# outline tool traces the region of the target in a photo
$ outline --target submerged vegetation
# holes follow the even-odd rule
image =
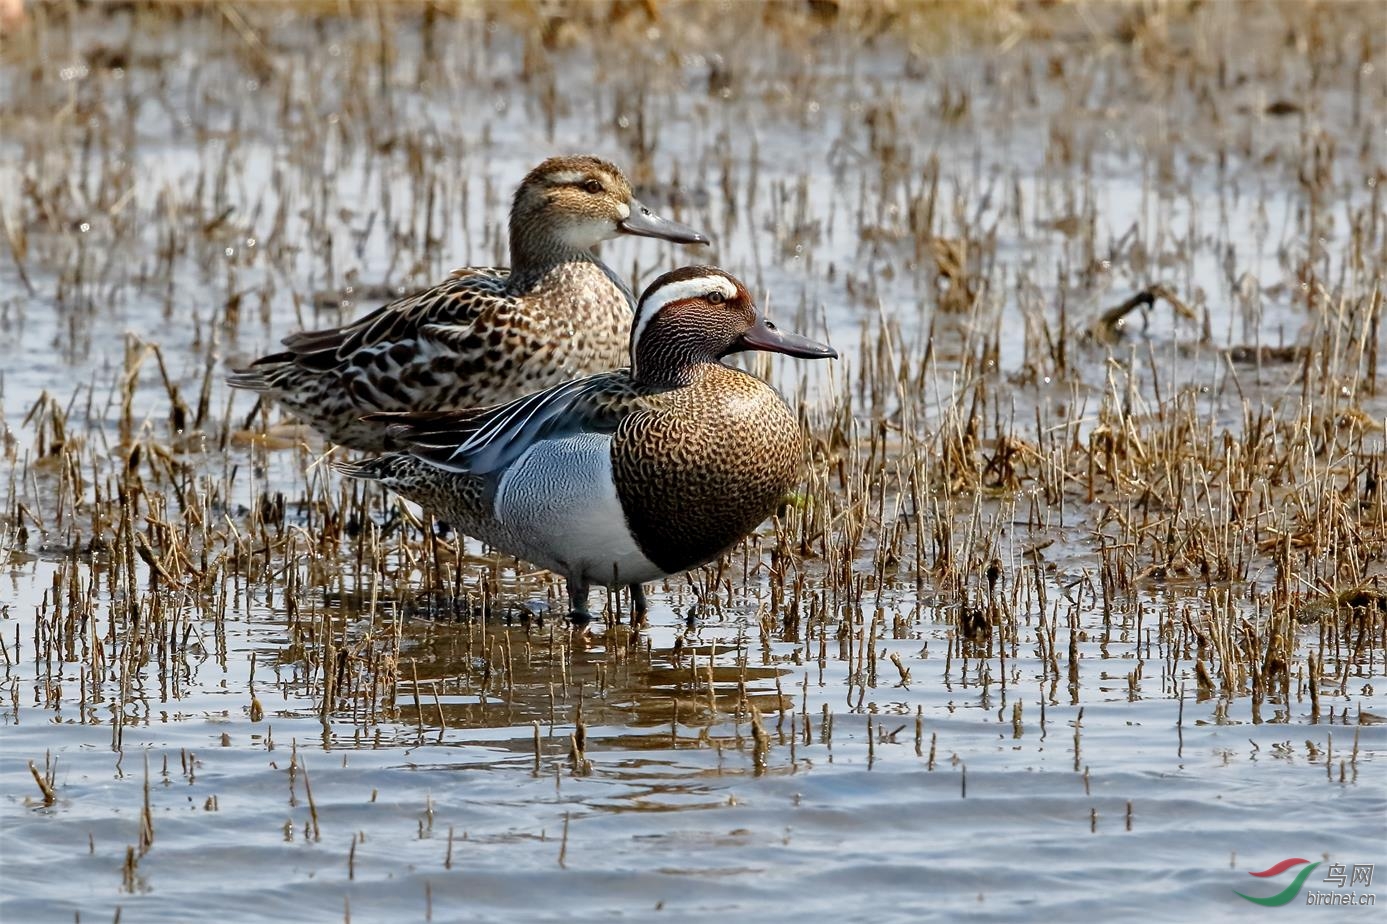
[[[107,908],[175,892],[181,854],[149,873],[165,842],[151,780],[181,779],[235,840],[323,842],[321,915],[350,915],[381,839],[412,859],[392,887],[429,910],[457,854],[476,867],[539,850],[559,867],[603,869],[605,794],[627,785],[661,807],[729,811],[772,777],[887,762],[949,777],[949,799],[996,795],[1024,770],[1064,771],[1083,780],[1052,807],[1010,808],[1041,832],[1140,831],[1143,799],[1176,799],[1154,775],[1187,769],[1211,801],[1219,786],[1186,751],[1229,755],[1252,740],[1260,798],[1315,804],[1298,773],[1354,788],[1362,765],[1382,756],[1387,641],[1387,368],[1382,353],[1387,9],[1377,4],[706,3],[615,1],[566,8],[544,4],[30,4],[27,23],[0,39],[0,317],[4,436],[0,535],[10,566],[0,603],[7,856],[36,834],[18,816],[58,825],[88,799],[125,810],[77,896],[50,870],[5,878],[10,913]],[[751,360],[795,405],[809,437],[803,491],[729,557],[652,588],[649,629],[628,627],[629,600],[612,595],[592,637],[565,627],[562,582],[450,533],[377,489],[340,478],[308,430],[227,390],[222,375],[294,330],[336,324],[466,264],[505,263],[505,194],[543,154],[597,148],[627,168],[643,201],[714,234],[709,260],[742,277],[771,315],[837,346],[844,359],[829,370]],[[339,749],[384,767],[446,762],[451,747],[479,774],[390,777],[429,859],[369,827]],[[435,800],[450,786],[493,786],[517,813],[477,843],[435,822]],[[1364,777],[1360,826],[1317,848],[1366,858],[1381,829],[1381,773]],[[669,248],[618,243],[603,256],[637,287],[686,258]],[[240,817],[221,803],[252,801],[266,774],[267,757],[289,806]],[[1089,790],[1093,748],[1133,776],[1125,790]],[[256,754],[209,783],[194,784],[212,749]],[[948,815],[959,855],[991,861],[963,815]],[[659,848],[668,866],[712,867],[701,842]],[[590,911],[637,907],[601,885],[573,900]],[[673,872],[639,889],[701,906]],[[106,794],[65,775],[71,766],[129,782]],[[1201,847],[1198,863],[1229,865],[1230,834]],[[733,908],[785,897],[733,890]],[[589,855],[568,848],[590,820]],[[737,777],[710,798],[708,775]],[[1068,870],[1069,897],[1093,887]],[[852,833],[867,842],[894,820]]]

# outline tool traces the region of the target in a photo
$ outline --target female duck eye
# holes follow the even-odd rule
[[[587,193],[596,195],[602,193],[604,190],[602,184],[595,179],[586,181],[583,185],[583,188]]]
[[[706,295],[706,299],[709,303],[716,304],[720,304],[724,302],[726,297],[721,291],[714,290]]]

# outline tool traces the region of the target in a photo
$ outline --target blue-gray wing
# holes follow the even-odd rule
[[[503,470],[538,441],[560,438],[585,432],[613,432],[624,415],[640,407],[640,395],[625,370],[582,377],[495,407],[454,411],[371,415],[367,419],[387,421],[389,437],[401,448],[438,467],[460,473],[483,475]]]

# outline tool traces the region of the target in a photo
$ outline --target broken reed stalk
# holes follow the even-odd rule
[[[56,801],[56,794],[52,782],[40,771],[31,759],[28,763],[29,769],[35,781],[41,792],[44,806],[52,806]]]

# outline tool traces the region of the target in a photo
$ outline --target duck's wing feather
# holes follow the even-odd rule
[[[506,308],[505,289],[510,270],[502,268],[477,267],[457,270],[444,283],[393,301],[348,324],[336,328],[298,332],[285,337],[282,343],[300,364],[316,368],[333,368],[363,349],[430,336],[443,325],[449,328],[469,327]]]
[[[460,473],[479,475],[502,471],[536,442],[590,432],[614,432],[623,418],[642,409],[648,395],[633,383],[626,369],[579,378],[492,408],[451,411],[369,415],[367,419],[387,422],[389,437],[408,451],[435,466]]]

